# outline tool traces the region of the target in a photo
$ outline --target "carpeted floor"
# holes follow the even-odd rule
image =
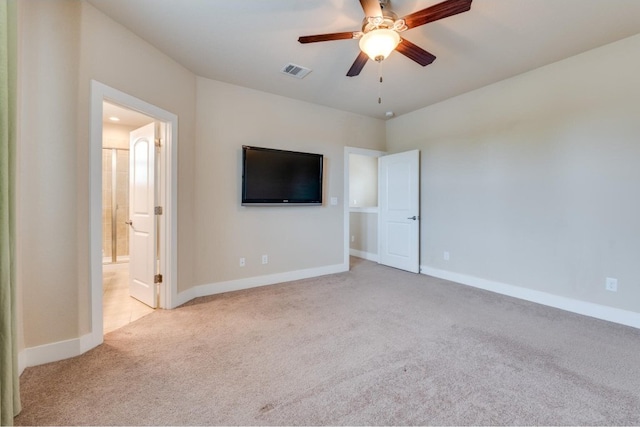
[[[431,425],[640,425],[640,330],[634,329],[533,304],[421,275],[415,275],[354,258],[351,272],[197,299],[171,312],[159,310],[106,336],[104,344],[77,358],[26,369],[21,378],[23,412],[14,421],[19,425]]]

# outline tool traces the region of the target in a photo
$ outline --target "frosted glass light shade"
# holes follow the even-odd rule
[[[382,28],[384,29],[375,29],[370,31],[363,35],[359,42],[360,49],[374,61],[378,61],[386,59],[391,52],[396,48],[400,41],[400,36],[396,31]]]

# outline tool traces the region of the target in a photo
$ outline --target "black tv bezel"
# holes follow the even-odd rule
[[[242,147],[242,169],[241,206],[322,206],[324,193],[324,154],[278,149],[244,145]],[[248,150],[254,150],[285,153],[313,157],[318,159],[319,163],[319,175],[318,179],[319,185],[319,200],[311,200],[307,201],[303,200],[279,199],[247,199],[246,194],[246,154]]]

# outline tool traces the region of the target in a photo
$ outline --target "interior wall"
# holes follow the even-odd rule
[[[636,82],[640,71],[640,34],[495,84],[394,119],[387,122],[388,151],[397,152],[417,148],[421,150],[421,265],[429,267],[640,313],[640,200],[638,194],[640,147],[638,140],[640,133],[640,85]],[[618,292],[605,291],[606,277],[618,278]],[[443,260],[445,250],[451,255],[449,261]]]
[[[54,2],[37,0],[17,2],[19,15],[18,30],[19,55],[18,74],[18,86],[20,114],[17,168],[17,209],[16,223],[19,240],[17,250],[17,286],[21,289],[23,301],[24,346],[29,347],[50,342],[63,341],[78,336],[79,313],[78,308],[78,242],[77,225],[79,209],[80,177],[77,166],[77,115],[79,47],[80,29],[79,21],[80,11],[78,2],[66,1]]]
[[[368,259],[377,257],[378,253],[378,212],[360,212],[352,211],[349,215],[350,249],[358,252],[352,253]]]
[[[349,207],[378,207],[378,157],[350,153],[349,158]]]
[[[131,131],[135,130],[136,126],[132,126],[112,123],[108,122],[103,122],[103,148],[108,148],[129,149],[129,137]]]
[[[192,286],[193,210],[193,182],[195,135],[195,75],[85,2],[70,0],[30,0],[18,3],[20,53],[19,67],[20,115],[20,157],[18,161],[18,231],[20,238],[18,257],[18,285],[23,293],[24,346],[29,348],[76,338],[88,333],[91,329],[89,251],[89,127],[90,83],[93,79],[178,115],[179,119],[178,140],[178,249],[179,281],[182,287]]]
[[[344,146],[353,146],[381,150],[385,144],[385,125],[383,121],[198,77],[197,92],[197,137],[195,169],[196,177],[194,186],[195,202],[194,218],[198,232],[195,238],[195,264],[194,275],[196,284],[209,284],[242,278],[343,264],[344,230]],[[241,176],[241,145],[247,145],[324,154],[324,201],[322,206],[298,207],[244,207],[240,205]],[[268,255],[269,263],[263,266],[261,258],[264,254]],[[330,197],[337,197],[338,205],[330,205]],[[239,266],[240,257],[247,259],[244,267]]]
[[[349,246],[351,255],[361,256],[368,259],[377,260],[378,248],[377,230],[378,212],[378,157],[353,153],[349,153],[349,160]]]

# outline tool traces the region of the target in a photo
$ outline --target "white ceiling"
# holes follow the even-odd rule
[[[154,119],[136,111],[114,104],[105,101],[103,104],[103,123],[115,124],[130,127],[141,127],[154,121]],[[113,119],[117,117],[117,121]]]
[[[199,76],[383,119],[388,110],[400,115],[440,101],[632,35],[640,33],[640,0],[474,0],[470,11],[408,30],[403,37],[437,56],[435,63],[423,68],[395,51],[382,65],[384,84],[378,84],[379,65],[369,60],[359,77],[345,77],[358,52],[358,40],[342,40],[301,45],[297,42],[298,36],[359,30],[364,16],[358,0],[87,0],[93,5],[168,55]],[[391,7],[400,17],[433,5],[441,0],[391,0]],[[297,79],[279,72],[287,63],[294,63],[314,70],[303,79]],[[382,105],[376,102],[382,85]]]

